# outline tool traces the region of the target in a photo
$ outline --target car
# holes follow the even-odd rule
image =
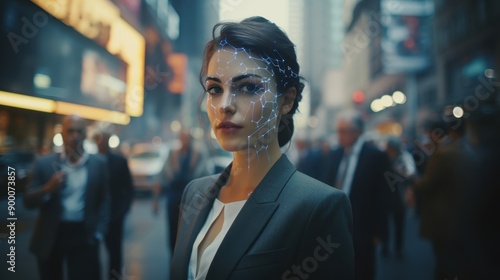
[[[165,168],[170,152],[169,146],[165,143],[160,144],[144,143],[138,143],[133,145],[130,151],[128,159],[129,168],[132,176],[134,188],[138,192],[152,192],[155,188],[159,188],[162,182]]]

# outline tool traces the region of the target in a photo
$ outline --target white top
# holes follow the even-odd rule
[[[207,220],[199,233],[193,245],[188,271],[188,280],[203,280],[205,279],[213,259],[219,247],[232,224],[247,200],[238,201],[229,203],[224,203],[217,199],[215,199],[213,206],[207,217]],[[223,210],[224,212],[224,219],[222,228],[212,243],[208,245],[200,259],[200,263],[197,262],[198,258],[198,248],[213,223]]]
[[[84,153],[77,162],[73,164],[67,160],[63,161],[62,170],[65,174],[65,184],[61,191],[61,203],[63,209],[61,219],[62,221],[81,222],[84,220],[85,194],[88,175],[88,171],[85,164],[88,159],[88,154]]]

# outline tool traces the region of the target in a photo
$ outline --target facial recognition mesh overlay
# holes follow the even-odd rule
[[[221,40],[219,49],[211,57],[217,68],[215,75],[221,80],[223,89],[217,89],[222,92],[214,92],[213,88],[207,86],[208,100],[208,109],[217,110],[219,102],[223,102],[223,107],[233,106],[239,110],[244,110],[244,119],[254,125],[254,130],[248,133],[246,144],[248,151],[255,150],[258,161],[263,154],[269,159],[268,149],[271,141],[277,141],[276,135],[279,123],[279,104],[278,100],[282,93],[277,91],[277,76],[275,70],[279,71],[284,78],[299,76],[286,66],[285,61],[276,49],[274,54],[276,58],[262,55],[256,56],[249,50],[232,46],[225,40]],[[224,89],[230,89],[225,101],[214,101],[214,97],[222,94]],[[231,77],[224,76],[231,73]],[[249,156],[249,161],[253,159]],[[284,88],[287,88],[286,82]]]

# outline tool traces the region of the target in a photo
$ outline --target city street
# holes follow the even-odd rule
[[[324,188],[315,188],[319,181],[343,191],[351,200],[356,278],[375,280],[410,280],[484,278],[496,274],[500,259],[496,213],[499,179],[496,175],[500,151],[500,0],[314,0],[0,0],[0,171],[0,280],[39,280],[39,263],[44,278],[59,278],[62,273],[87,280],[185,280],[189,266],[192,247],[203,256],[193,265],[198,275],[220,271],[218,279],[301,279],[350,278],[352,251],[345,218],[346,208],[332,202],[337,196],[341,204],[347,200]],[[172,263],[171,234],[166,217],[178,215],[165,202],[181,199],[177,195],[192,179],[221,172],[233,162],[219,197],[224,202],[238,202],[252,196],[258,203],[233,211],[224,204],[206,229],[184,217],[179,221],[179,244],[189,244],[200,230],[203,236],[192,246],[178,246],[178,254]],[[112,197],[109,241],[112,263],[103,237],[106,226],[106,187]],[[187,206],[196,208],[207,184],[200,180],[200,187],[189,188]],[[282,153],[307,177],[286,175],[291,169]],[[393,216],[385,237],[383,207]],[[174,192],[171,197],[150,195],[160,187]],[[223,265],[204,261],[215,252],[223,259]],[[311,244],[315,239],[329,254],[320,256]],[[123,240],[115,238],[114,230],[123,226]],[[331,246],[349,244],[333,255]],[[254,190],[263,185],[262,202]],[[24,193],[28,207],[41,206],[43,210],[24,208]],[[39,260],[29,249],[32,240]],[[116,260],[121,244],[123,261]],[[29,184],[40,185],[38,190],[29,190]],[[68,263],[61,264],[64,253]]]
[[[403,251],[403,259],[398,259],[393,254],[387,258],[382,258],[380,252],[377,256],[378,265],[377,266],[377,280],[422,280],[433,279],[434,256],[433,256],[431,243],[426,240],[422,239],[418,236],[418,221],[413,207],[407,211]],[[393,244],[393,240],[391,239],[392,244]]]
[[[125,226],[124,247],[124,269],[118,273],[113,273],[115,280],[168,279],[169,269],[169,254],[167,245],[166,228],[165,207],[161,207],[157,217],[152,214],[152,207],[150,198],[135,198]],[[0,203],[2,211],[0,238],[0,260],[1,264],[0,279],[11,280],[39,280],[35,257],[28,250],[29,243],[35,223],[37,211],[25,209],[22,205],[22,196],[18,195],[16,209],[17,222],[16,233],[16,273],[7,271],[6,255],[8,247],[4,214],[7,210],[7,200],[3,198]],[[107,266],[106,257],[101,257],[102,269]],[[101,245],[101,256],[106,256],[106,252]]]
[[[114,273],[114,280],[168,280],[170,256],[167,245],[165,210],[164,203],[157,217],[152,214],[151,198],[145,197],[140,197],[135,199],[125,227],[124,259],[125,267],[121,272]],[[432,279],[433,256],[430,244],[418,237],[418,221],[415,217],[414,211],[410,209],[407,216],[404,259],[398,259],[394,257],[382,258],[378,255],[377,280],[419,280]],[[3,197],[0,203],[0,208],[2,212],[0,236],[0,260],[1,266],[0,279],[11,280],[38,280],[36,260],[28,250],[31,233],[35,223],[36,211],[25,209],[22,205],[22,195],[18,195],[16,202],[16,261],[15,273],[9,272],[6,260],[9,244],[7,244],[7,231],[6,224],[7,200]],[[107,266],[104,256],[101,262],[103,267]],[[101,247],[101,255],[105,256],[106,252]]]

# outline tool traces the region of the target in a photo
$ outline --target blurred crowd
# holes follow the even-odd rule
[[[326,183],[338,187],[338,181],[332,180],[342,168],[342,151],[349,149],[353,150],[358,140],[354,140],[350,148],[345,142],[345,133],[355,133],[357,138],[385,153],[385,157],[373,158],[367,164],[368,168],[363,171],[363,153],[358,158],[358,164],[350,179],[353,189],[357,181],[362,181],[369,186],[378,183],[370,178],[372,170],[379,170],[378,178],[383,177],[385,181],[380,191],[383,195],[381,209],[371,209],[383,215],[380,225],[382,229],[374,234],[381,246],[382,257],[389,257],[392,253],[399,259],[412,252],[405,252],[403,247],[404,229],[407,208],[414,208],[419,222],[419,235],[431,242],[436,261],[435,272],[435,279],[490,279],[495,273],[496,266],[500,260],[498,221],[495,217],[500,213],[495,199],[499,197],[500,179],[497,175],[500,155],[500,104],[498,95],[493,95],[470,110],[466,110],[462,118],[455,117],[449,108],[444,108],[433,118],[428,119],[423,125],[422,133],[412,140],[400,135],[385,135],[371,139],[352,118],[347,127],[339,120],[332,131],[336,137],[335,144],[327,137],[317,140],[300,138],[296,140],[295,146],[297,150],[294,157],[298,170]],[[356,243],[356,233],[362,226],[356,226],[356,208],[358,204],[355,194],[351,188],[350,197],[354,213],[354,234]],[[378,197],[368,192],[369,187],[365,185],[363,195],[370,200],[374,200]],[[389,244],[389,229],[394,229],[393,244]]]
[[[404,249],[405,223],[409,208],[413,208],[419,223],[419,235],[431,242],[435,258],[435,279],[476,279],[491,277],[500,259],[500,246],[497,215],[499,211],[496,200],[499,196],[500,179],[497,175],[500,155],[500,102],[495,94],[471,110],[465,111],[463,117],[457,118],[446,108],[424,123],[422,132],[413,139],[396,134],[372,136],[365,127],[365,120],[358,112],[350,111],[338,115],[329,135],[318,139],[295,138],[293,143],[284,150],[300,171],[318,180],[340,189],[348,194],[353,208],[353,222],[356,262],[362,279],[373,279],[375,274],[376,247],[381,246],[381,257],[404,259],[410,252]],[[168,232],[166,238],[169,248],[174,245],[180,199],[184,187],[191,179],[220,172],[231,161],[231,154],[218,151],[217,147],[195,139],[189,129],[182,129],[175,142],[170,143],[169,159],[165,159],[151,189],[153,196],[153,214],[159,211],[159,198],[165,196]],[[130,163],[130,154],[110,150],[107,144],[111,134],[102,132],[92,137],[100,153],[106,157],[110,179],[110,198],[98,196],[103,205],[111,208],[111,215],[106,217],[110,226],[95,237],[105,242],[112,257],[110,271],[119,271],[122,266],[122,248],[123,225],[131,204],[133,188],[137,191],[134,172],[130,172],[124,162]],[[43,206],[42,220],[49,204],[57,199],[66,199],[69,206],[74,197],[63,198],[50,195],[52,189],[56,190],[69,183],[58,183],[59,169],[52,165],[44,166],[39,164],[32,174],[35,178],[25,196],[27,207]],[[75,137],[73,150],[79,153],[65,153],[78,156],[73,164],[47,154],[65,170],[65,180],[79,180],[77,175],[68,177],[68,172],[78,170],[78,163],[89,158],[82,145],[85,135],[83,126],[76,130],[69,125],[75,122],[82,126],[82,122],[78,120],[64,124],[66,145],[72,143],[69,137]],[[52,234],[54,238],[66,233],[77,232],[87,226],[70,219],[79,216],[77,210],[65,224],[65,232],[55,231],[47,225],[45,236]],[[73,252],[63,246],[79,246],[79,241],[70,238],[55,241],[62,255]],[[31,248],[44,259],[49,252],[40,249],[46,242]],[[81,234],[74,234],[85,240],[90,240]],[[50,178],[51,186],[42,183]],[[42,262],[41,267],[53,267],[46,263]]]

